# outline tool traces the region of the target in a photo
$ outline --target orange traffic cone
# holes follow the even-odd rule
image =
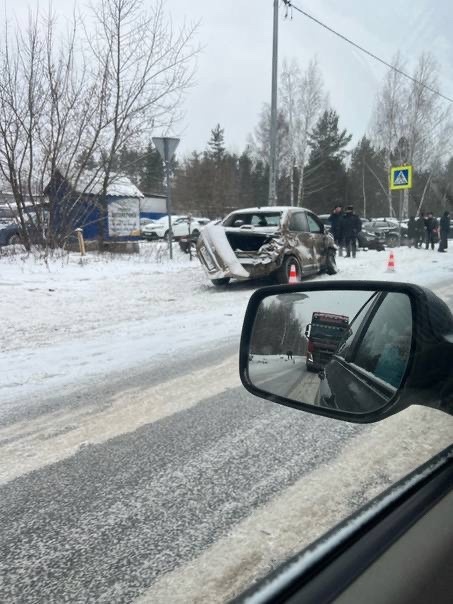
[[[298,282],[296,270],[296,267],[293,263],[290,268],[289,280],[288,282],[289,284],[296,283]]]
[[[391,251],[389,256],[387,268],[387,272],[395,272],[395,260],[394,253]]]

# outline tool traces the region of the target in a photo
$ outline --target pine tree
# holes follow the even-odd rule
[[[262,206],[267,204],[269,181],[269,165],[260,160],[258,160],[255,165],[252,174],[252,184],[254,195],[254,203],[251,205],[258,206]]]
[[[209,149],[208,154],[211,159],[214,159],[217,164],[221,162],[224,157],[225,152],[224,139],[224,129],[220,127],[219,123],[215,128],[211,130],[211,137],[207,144]]]
[[[253,167],[253,162],[245,150],[238,159],[238,188],[239,206],[243,208],[253,206],[255,201],[252,173]]]
[[[387,210],[387,173],[385,167],[385,155],[383,151],[375,149],[370,140],[364,135],[351,153],[351,162],[348,174],[348,202],[354,205],[356,209],[362,216],[369,217],[385,215]]]
[[[346,201],[346,185],[347,181],[344,160],[348,153],[345,148],[349,143],[352,137],[346,130],[339,130],[339,117],[336,111],[331,109],[325,111],[321,116],[309,137],[309,144],[311,151],[305,177],[304,193],[304,205],[311,207],[316,213],[325,213],[330,211],[334,203]]]
[[[143,158],[141,172],[140,185],[139,185],[142,191],[149,194],[154,193],[162,193],[163,189],[164,173],[164,169],[163,162],[157,150],[149,143]]]
[[[340,131],[338,126],[339,116],[335,110],[332,109],[324,111],[312,132],[309,136],[309,144],[312,150],[310,157],[310,161],[318,159],[336,159],[343,161],[348,154],[345,148],[351,140],[352,135],[347,134],[346,129]]]

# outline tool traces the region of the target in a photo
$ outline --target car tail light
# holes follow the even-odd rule
[[[314,345],[312,341],[310,340],[309,339],[307,351],[311,353],[315,352],[314,351]]]

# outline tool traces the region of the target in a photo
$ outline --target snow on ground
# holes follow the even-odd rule
[[[453,283],[453,251],[445,254],[440,254],[436,251],[402,247],[393,249],[395,260],[395,272],[388,272],[387,267],[390,250],[385,252],[367,251],[359,251],[355,259],[343,257],[337,258],[339,273],[332,278],[341,279],[372,279],[390,281],[400,281],[424,285],[431,285],[443,282],[448,283]]]
[[[0,256],[0,299],[2,323],[2,337],[0,349],[0,401],[10,401],[33,393],[58,391],[70,384],[76,385],[95,377],[132,368],[151,367],[192,347],[208,346],[217,341],[238,341],[246,304],[253,290],[264,284],[257,282],[232,283],[225,289],[215,289],[206,277],[196,257],[192,261],[176,247],[174,260],[170,262],[162,244],[143,244],[140,255],[120,256],[100,256],[92,252],[83,259],[76,253],[49,259],[45,262],[33,256],[21,254]],[[356,259],[338,258],[339,273],[333,277],[322,275],[316,279],[373,279],[410,282],[427,285],[453,282],[453,259],[448,255],[431,251],[397,248],[395,252],[396,272],[387,273],[388,252],[359,252]]]

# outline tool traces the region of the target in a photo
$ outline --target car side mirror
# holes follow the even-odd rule
[[[243,384],[253,394],[272,401],[320,415],[361,423],[377,421],[404,409],[411,404],[427,405],[453,414],[453,316],[444,302],[426,288],[399,283],[345,281],[334,283],[319,283],[261,288],[251,296],[245,317],[240,347],[240,373]],[[293,362],[287,364],[288,350]]]

